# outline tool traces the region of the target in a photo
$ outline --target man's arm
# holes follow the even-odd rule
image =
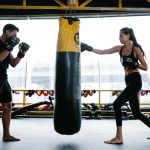
[[[15,36],[11,36],[5,43],[4,42],[3,49],[0,53],[0,62],[1,62],[10,54],[8,53],[12,53],[11,52],[15,46],[19,43],[20,39]]]
[[[9,51],[8,50],[4,50],[0,52],[0,62],[1,62],[9,55]]]
[[[10,64],[12,67],[16,67],[16,65],[20,62],[21,58],[18,57],[14,58],[12,54],[13,53],[10,53],[10,57],[9,60]]]
[[[27,43],[23,42],[19,44],[19,51],[16,58],[13,57],[12,53],[10,53],[10,60],[9,58],[10,62],[10,65],[13,67],[15,67],[25,55],[25,54],[28,50],[30,47]]]

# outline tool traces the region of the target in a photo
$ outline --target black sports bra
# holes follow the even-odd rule
[[[124,58],[125,57],[131,58],[133,61],[138,61],[138,58],[135,57],[133,52],[134,50],[134,44],[132,48],[131,54],[126,56],[125,54],[123,57],[122,52],[124,46],[123,45],[119,53],[120,55],[120,60],[122,65],[123,65],[123,61],[122,61]]]

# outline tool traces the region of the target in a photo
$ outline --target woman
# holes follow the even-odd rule
[[[117,131],[116,129],[116,136],[110,140],[104,141],[104,143],[109,144],[123,144],[122,127],[122,117],[121,108],[128,100],[133,114],[136,118],[140,119],[143,123],[149,127],[150,127],[150,122],[148,118],[141,113],[139,106],[139,102],[137,93],[139,92],[142,86],[142,82],[140,72],[139,74],[139,69],[146,71],[147,69],[147,63],[146,65],[144,50],[143,52],[142,48],[137,42],[136,38],[132,29],[127,27],[120,29],[120,34],[119,38],[122,45],[119,45],[109,49],[104,50],[94,49],[91,47],[83,43],[81,43],[81,51],[88,50],[101,55],[106,54],[110,54],[118,52],[120,55],[120,59],[125,71],[125,79],[126,87],[113,103],[113,107],[115,112]]]

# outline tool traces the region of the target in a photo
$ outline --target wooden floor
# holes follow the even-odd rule
[[[150,141],[145,138],[150,135],[150,129],[141,122],[137,120],[123,120],[124,144],[120,145],[106,145],[103,141],[112,137],[115,135],[115,119],[104,119],[100,120],[84,119],[82,121],[82,126],[80,132],[74,135],[67,136],[58,134],[54,131],[53,122],[53,118],[18,118],[16,119],[12,119],[11,126],[11,133],[15,136],[21,138],[21,142],[16,142],[4,143],[0,138],[0,150],[150,150]],[[2,126],[0,123],[0,136],[2,136]]]

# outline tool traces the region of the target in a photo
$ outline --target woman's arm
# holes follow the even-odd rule
[[[122,46],[116,46],[114,47],[113,47],[109,49],[103,50],[98,49],[94,49],[91,51],[97,54],[103,55],[104,54],[112,54],[120,51],[121,47]]]
[[[144,57],[142,52],[139,47],[135,47],[135,52],[137,56],[137,58],[138,58],[140,63],[138,68],[145,71],[148,69],[147,64]]]

